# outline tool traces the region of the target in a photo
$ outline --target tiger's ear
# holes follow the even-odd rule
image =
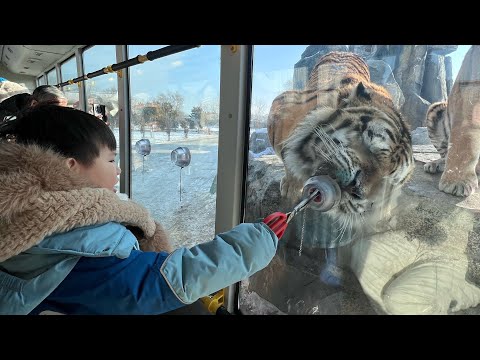
[[[355,93],[357,97],[367,99],[365,100],[369,100],[371,99],[370,92],[364,85],[363,82],[359,82],[356,88]]]

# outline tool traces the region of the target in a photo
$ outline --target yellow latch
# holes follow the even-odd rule
[[[206,306],[207,309],[210,313],[215,314],[219,307],[221,307],[224,303],[224,288],[216,293],[212,296],[206,296],[201,298],[202,303]]]

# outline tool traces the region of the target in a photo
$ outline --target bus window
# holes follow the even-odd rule
[[[47,84],[50,85],[55,85],[58,83],[56,69],[54,68],[48,72],[47,73]]]
[[[47,81],[45,75],[40,76],[37,80],[37,86],[46,85],[47,83]]]
[[[213,238],[215,233],[216,175],[217,171],[220,71],[220,46],[203,46],[141,64],[130,69],[131,129],[132,192],[131,197],[148,208],[156,219],[162,223],[169,234],[174,247],[183,246],[189,247]],[[128,45],[129,58],[161,48],[161,45]]]
[[[452,45],[419,45],[415,46],[381,45],[313,45],[309,46],[255,46],[254,51],[250,144],[245,221],[263,218],[275,211],[289,212],[305,195],[304,189],[309,180],[322,176],[330,176],[341,187],[341,198],[333,209],[323,213],[314,202],[292,220],[279,244],[278,252],[270,265],[241,284],[240,309],[247,314],[446,314],[478,313],[480,301],[480,279],[478,249],[480,200],[472,196],[465,202],[463,196],[470,195],[469,177],[457,172],[463,156],[476,164],[479,155],[468,144],[470,138],[464,132],[452,130],[452,139],[448,139],[450,128],[444,117],[451,114],[467,123],[475,114],[474,104],[479,103],[478,74],[469,70],[477,67],[480,60],[480,47]],[[450,160],[441,162],[450,141],[455,152]],[[449,161],[456,162],[455,168],[442,177],[442,171]],[[453,98],[447,115],[445,100]],[[465,56],[465,70],[459,69]],[[459,101],[467,94],[469,102]]]
[[[118,82],[116,73],[112,73],[97,77],[85,81],[86,100],[86,108],[88,112],[97,116],[101,121],[105,121],[111,128],[115,135],[117,143],[117,162],[120,155],[119,143],[118,110]],[[116,58],[116,50],[115,45],[97,45],[87,49],[83,53],[84,73],[86,74],[98,70],[100,64],[109,65],[117,63]],[[100,113],[96,110],[103,108],[104,113]]]
[[[63,82],[73,79],[77,77],[77,67],[75,55],[61,64],[60,69],[61,73],[62,81]],[[79,108],[79,88],[78,84],[74,84],[70,85],[64,86],[63,85],[62,90],[67,98],[69,107]]]

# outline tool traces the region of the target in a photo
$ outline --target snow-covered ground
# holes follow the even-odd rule
[[[186,139],[183,132],[172,132],[169,141],[166,132],[154,132],[146,131],[144,138],[149,140],[152,146],[151,153],[144,157],[136,152],[135,143],[142,138],[142,134],[136,130],[132,134],[132,199],[147,207],[155,218],[163,225],[169,234],[174,247],[183,246],[191,247],[196,244],[210,240],[215,236],[215,215],[216,189],[214,181],[217,170],[218,134],[214,132],[210,135],[190,131]],[[171,152],[180,146],[189,148],[191,155],[191,161],[189,166],[182,169],[171,162]],[[181,175],[181,202],[179,189],[180,177]],[[118,139],[118,130],[114,131]]]

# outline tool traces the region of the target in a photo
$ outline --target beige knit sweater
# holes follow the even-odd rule
[[[43,149],[34,145],[22,145],[6,142],[0,142],[0,262],[16,255],[39,243],[46,237],[54,233],[61,233],[83,226],[105,223],[111,221],[119,222],[129,227],[138,239],[142,250],[149,251],[171,250],[166,234],[162,226],[153,219],[144,207],[130,200],[120,200],[118,196],[110,190],[90,187],[86,180],[81,179],[67,168],[65,158],[52,151]]]

